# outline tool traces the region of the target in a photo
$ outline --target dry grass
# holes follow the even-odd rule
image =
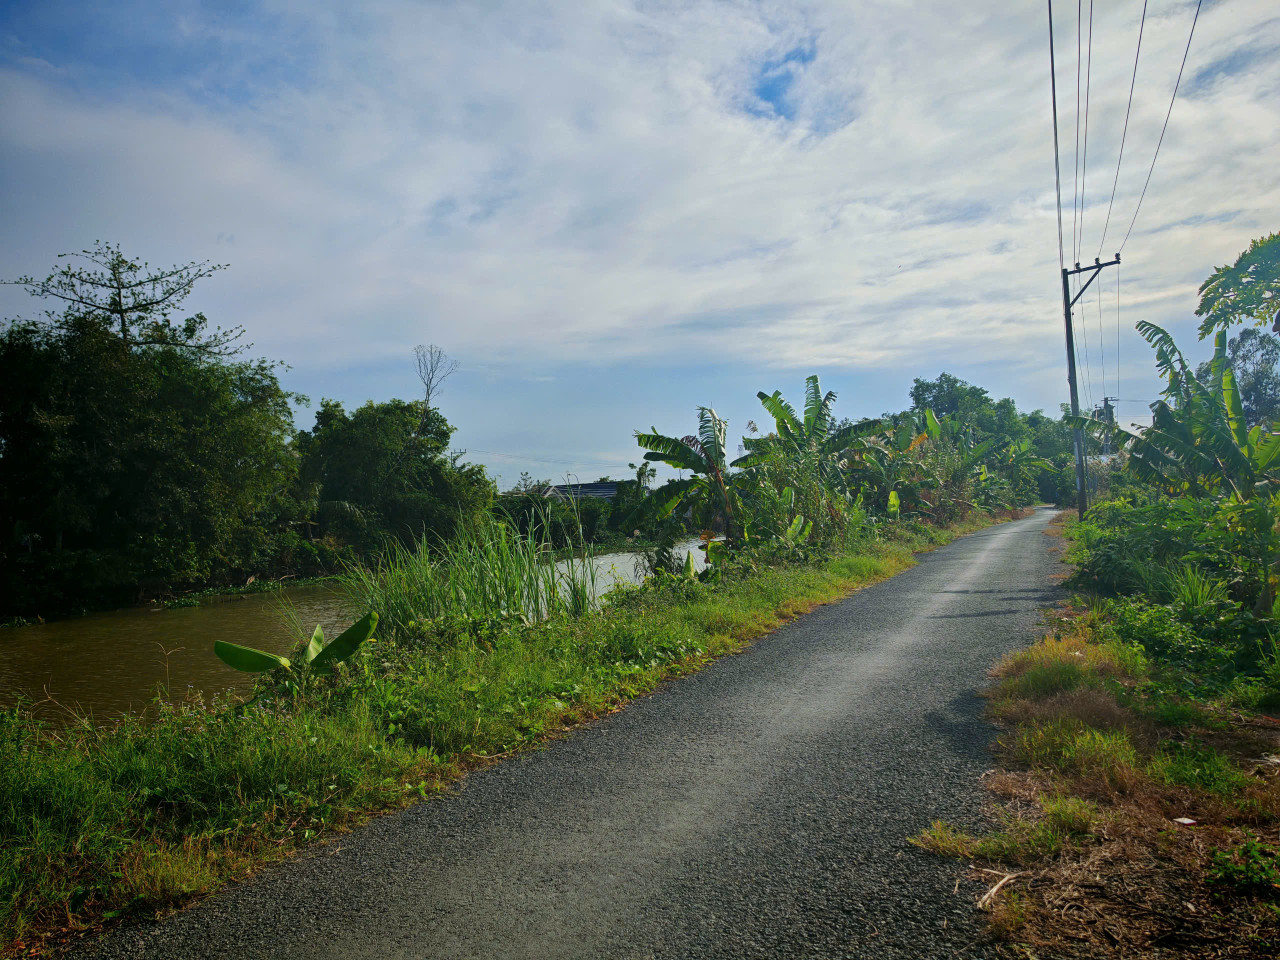
[[[1009,655],[992,672],[989,714],[1007,727],[996,745],[1003,766],[985,779],[995,804],[996,829],[977,837],[939,821],[912,841],[938,854],[972,860],[991,937],[1008,943],[1018,956],[1045,958],[1207,957],[1280,957],[1280,882],[1270,883],[1269,863],[1280,878],[1280,765],[1265,758],[1280,754],[1280,724],[1204,709],[1150,709],[1140,684],[1149,669],[1139,653],[1095,640],[1093,617],[1069,610],[1057,612],[1053,631],[1025,650]],[[1178,717],[1177,725],[1160,725],[1156,716]]]
[[[1141,742],[1150,742],[1155,734],[1132,711],[1120,705],[1113,691],[1099,687],[1085,686],[1055,693],[1045,699],[1007,697],[994,701],[989,708],[990,715],[1002,723],[1012,726],[1045,724],[1055,720],[1075,721],[1103,731],[1127,729],[1132,733],[1141,730],[1140,738]]]
[[[1068,675],[1095,680],[1113,679],[1124,682],[1131,682],[1144,674],[1146,668],[1142,652],[1112,643],[1098,643],[1091,637],[1085,617],[1062,620],[1063,628],[1045,636],[1030,647],[1008,654],[992,671],[993,679],[1015,682],[1029,674]],[[1025,695],[1043,695],[1057,691],[1037,688],[1024,691]]]

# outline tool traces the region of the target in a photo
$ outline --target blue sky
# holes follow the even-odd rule
[[[259,354],[286,361],[288,388],[349,403],[413,394],[412,346],[437,342],[462,363],[440,402],[462,447],[503,477],[619,474],[638,454],[632,430],[690,431],[696,404],[714,404],[737,431],[761,415],[756,390],[799,396],[810,372],[840,394],[837,410],[855,418],[905,406],[911,379],[950,371],[1033,410],[1066,400],[1044,10],[924,3],[664,1],[189,3],[8,3],[0,13],[0,276],[48,273],[58,254],[107,239],[156,265],[205,259],[229,264],[188,301],[219,324],[244,324]],[[1123,414],[1140,415],[1157,390],[1149,350],[1131,330],[1141,318],[1169,326],[1194,355],[1196,287],[1210,271],[1280,224],[1280,19],[1271,0],[1206,4],[1155,175],[1123,260],[1118,363],[1114,274],[1088,295],[1089,400],[1120,391]],[[1091,259],[1110,197],[1141,2],[1096,5],[1082,247]],[[1151,0],[1113,219],[1127,226],[1162,124],[1195,4]],[[1075,166],[1075,8],[1062,3],[1056,25],[1068,247]],[[40,307],[12,288],[0,288],[0,317],[33,315]]]

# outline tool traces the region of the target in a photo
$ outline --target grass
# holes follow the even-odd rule
[[[1280,732],[1273,723],[1246,715],[1240,690],[1211,684],[1197,672],[1212,665],[1210,659],[1164,656],[1161,644],[1170,631],[1166,609],[1115,601],[1059,612],[1046,635],[993,667],[988,713],[1006,727],[995,746],[1001,769],[987,782],[1006,799],[997,806],[995,828],[973,835],[940,820],[911,841],[935,853],[988,864],[993,871],[981,875],[990,890],[996,876],[1013,875],[987,902],[990,934],[1017,942],[1025,955],[1147,956],[1158,946],[1169,956],[1278,955],[1280,944],[1280,775],[1259,757],[1280,753]],[[1200,576],[1182,572],[1173,603],[1217,603],[1221,590]]]
[[[1172,741],[1164,743],[1148,765],[1147,772],[1152,778],[1164,784],[1188,786],[1214,795],[1228,801],[1246,796],[1253,781],[1239,769],[1235,760],[1218,750],[1193,743],[1181,743]]]
[[[979,836],[964,832],[943,821],[937,821],[911,841],[916,845],[944,856],[1025,865],[1039,862],[1057,854],[1065,847],[1076,844],[1089,836],[1098,820],[1098,809],[1087,801],[1071,796],[1047,796],[1041,799],[1039,815],[1033,819],[1016,815],[1005,815],[998,829]]]
[[[529,544],[492,529],[437,557],[405,553],[347,581],[384,617],[379,641],[331,679],[312,679],[301,696],[265,680],[251,705],[192,703],[162,706],[157,717],[108,725],[84,721],[56,731],[17,710],[0,714],[0,904],[0,950],[9,954],[49,952],[121,914],[167,909],[211,890],[305,844],[331,836],[378,812],[426,797],[473,766],[549,737],[756,639],[810,609],[909,568],[914,552],[990,522],[978,517],[957,530],[924,532],[903,523],[888,542],[865,541],[826,559],[743,572],[716,585],[675,579],[660,588],[628,591],[601,609],[568,590],[549,564],[537,563]]]
[[[356,606],[379,611],[382,635],[397,640],[419,639],[450,640],[461,624],[480,623],[505,624],[522,620],[537,621],[561,615],[576,616],[586,612],[596,600],[593,548],[583,545],[578,555],[553,564],[549,539],[536,535],[526,536],[497,520],[487,517],[466,528],[454,540],[429,546],[424,541],[411,549],[393,541],[372,565],[350,567],[339,580]]]

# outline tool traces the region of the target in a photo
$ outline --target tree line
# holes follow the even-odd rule
[[[711,410],[700,410],[698,433],[680,439],[652,431],[639,435],[647,456],[619,486],[617,498],[570,503],[544,497],[544,485],[528,477],[502,497],[490,476],[449,448],[454,431],[435,403],[455,365],[437,346],[417,348],[420,398],[366,403],[353,409],[322,399],[310,427],[296,429],[293,410],[308,402],[279,382],[280,363],[251,358],[241,329],[214,327],[201,312],[181,318],[180,307],[196,283],[223,267],[205,262],[155,269],[101,242],[43,277],[11,280],[53,307],[36,319],[9,319],[0,334],[0,617],[33,617],[169,597],[182,591],[326,574],[390,542],[447,542],[481,516],[494,515],[526,534],[538,525],[554,544],[650,542],[711,528],[741,537],[785,534],[799,516],[812,538],[855,510],[872,516],[913,515],[943,522],[970,509],[1034,500],[1066,503],[1073,494],[1070,430],[1060,415],[1028,412],[950,374],[912,382],[909,408],[857,423],[839,419],[812,377],[801,414],[778,393],[759,395],[773,426],[762,432],[749,423],[745,458],[728,457],[725,423]],[[1280,395],[1275,369],[1280,340],[1251,328],[1229,342],[1245,413],[1251,424],[1274,416]],[[662,461],[684,473],[658,485],[651,462]],[[1236,302],[1226,293],[1213,302],[1221,313]]]
[[[420,401],[369,402],[350,411],[334,400],[321,401],[310,429],[294,429],[293,410],[307,399],[281,387],[278,363],[248,357],[241,328],[216,328],[200,313],[178,320],[178,310],[196,282],[222,267],[195,262],[160,270],[125,256],[119,247],[101,243],[74,256],[47,277],[10,280],[55,306],[36,319],[7,321],[0,333],[0,606],[0,617],[35,616],[139,601],[193,588],[242,584],[251,578],[321,575],[392,537],[445,537],[492,506],[496,490],[483,469],[448,452],[453,428],[431,402],[448,364],[438,363]]]

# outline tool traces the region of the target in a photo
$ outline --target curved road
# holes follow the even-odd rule
[[[1052,513],[1044,508],[1025,520],[992,527],[921,557],[919,565],[895,578],[819,609],[752,645],[561,741],[472,775],[452,795],[385,817],[325,848],[278,866],[164,922],[125,926],[81,954],[105,958],[300,958],[625,958],[690,957],[921,958],[989,955],[968,889],[954,892],[962,867],[921,852],[904,841],[937,818],[961,820],[982,803],[978,778],[991,763],[986,746],[993,737],[975,693],[994,659],[1027,641],[1043,606],[1055,599],[1053,541],[1042,535]]]

